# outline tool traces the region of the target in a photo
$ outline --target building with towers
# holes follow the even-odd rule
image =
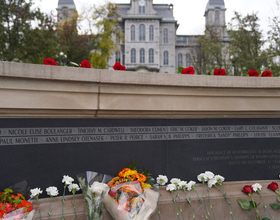
[[[152,72],[177,73],[178,66],[185,67],[192,66],[192,58],[195,54],[193,48],[197,46],[197,39],[201,36],[197,35],[177,35],[176,32],[179,25],[173,14],[173,4],[153,4],[153,0],[130,0],[130,4],[118,4],[121,18],[119,23],[121,31],[124,33],[124,41],[120,43],[119,52],[113,55],[108,62],[110,70],[117,61],[125,65],[127,70],[133,71]],[[205,13],[205,25],[206,29],[217,32],[222,39],[228,39],[228,34],[226,28],[225,12],[226,10],[224,0],[209,0],[206,6]],[[74,0],[59,0],[58,7],[58,13],[63,19],[70,15],[75,8]],[[65,12],[69,9],[69,13]]]

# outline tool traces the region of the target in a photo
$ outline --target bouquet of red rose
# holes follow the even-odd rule
[[[153,213],[157,206],[157,202],[159,194],[151,189],[151,185],[147,183],[147,176],[129,168],[125,168],[119,172],[118,176],[112,179],[108,184],[110,188],[109,192],[105,199],[104,203],[108,211],[114,219],[119,220],[146,220]]]
[[[27,201],[23,195],[19,193],[15,194],[12,189],[7,188],[3,191],[5,192],[0,192],[0,220],[4,219],[7,220],[20,220],[25,219],[30,220],[33,218],[34,212],[33,207],[31,202]]]

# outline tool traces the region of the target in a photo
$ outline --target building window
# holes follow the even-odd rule
[[[139,40],[141,41],[145,41],[145,25],[144,24],[140,24],[139,29]]]
[[[155,26],[151,25],[149,27],[149,39],[150,41],[154,41],[154,27]]]
[[[139,6],[139,14],[145,14],[145,6]]]
[[[131,49],[131,63],[136,63],[136,49]]]
[[[164,65],[168,65],[169,60],[168,59],[168,51],[164,51]]]
[[[68,19],[68,14],[64,12],[63,15],[63,19]]]
[[[215,22],[217,26],[219,24],[220,14],[220,13],[217,9],[215,12]]]
[[[191,55],[190,54],[186,54],[186,67],[188,67],[192,65],[191,59]]]
[[[135,27],[133,24],[131,27],[131,41],[135,41]]]
[[[142,49],[140,49],[140,63],[145,63],[145,51],[142,47]]]
[[[154,50],[153,49],[149,49],[149,63],[154,63]]]
[[[178,56],[178,67],[183,67],[183,64],[182,53],[179,53]]]
[[[164,39],[162,40],[164,40],[164,44],[168,44],[168,29],[166,28],[165,27],[163,35]]]
[[[117,52],[116,55],[116,62],[120,62],[121,61],[120,52]]]

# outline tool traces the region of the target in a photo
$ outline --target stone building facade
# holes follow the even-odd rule
[[[119,52],[113,55],[109,61],[109,69],[111,69],[116,62],[120,62],[125,65],[127,70],[133,71],[150,72],[177,73],[178,66],[185,67],[191,66],[194,53],[193,49],[198,45],[197,42],[199,35],[177,35],[176,32],[179,25],[175,19],[173,13],[173,4],[153,4],[153,0],[130,0],[130,4],[118,4],[119,8],[119,13],[121,17],[120,22],[120,28],[124,35],[124,41],[120,43]],[[222,37],[227,38],[228,34],[226,29],[225,12],[226,10],[224,0],[209,0],[206,6],[205,13],[205,26],[214,29]],[[62,14],[66,1],[72,8],[74,4],[73,0],[59,0],[58,8],[58,12]]]

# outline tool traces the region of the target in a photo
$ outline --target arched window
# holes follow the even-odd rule
[[[140,49],[140,63],[145,63],[145,51],[142,47],[142,49]]]
[[[186,67],[188,67],[192,65],[191,58],[191,54],[186,54]]]
[[[132,48],[134,49],[131,49],[131,63],[136,63],[136,49]]]
[[[133,24],[131,27],[131,41],[135,41],[135,27]]]
[[[140,24],[139,29],[139,41],[145,41],[145,25],[144,24]]]
[[[182,60],[183,56],[182,58],[182,53],[179,53],[178,56],[178,67],[183,67],[183,58]]]
[[[219,24],[220,15],[220,11],[216,10],[215,13],[215,23],[218,24]]]
[[[168,65],[169,60],[168,59],[168,51],[164,51],[164,65]]]
[[[121,61],[120,52],[117,52],[116,55],[116,62],[120,62]]]
[[[164,40],[163,38],[164,44],[168,44],[168,30],[169,29],[165,28],[163,34]]]
[[[149,39],[150,41],[154,41],[154,27],[155,26],[151,25],[149,27]]]
[[[154,63],[154,50],[153,49],[149,49],[149,63]]]
[[[139,14],[145,14],[145,6],[139,6]]]

